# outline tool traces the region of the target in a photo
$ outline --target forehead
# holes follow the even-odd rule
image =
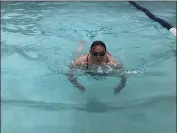
[[[92,48],[94,49],[92,50],[100,52],[102,51],[105,51],[105,48],[102,46],[99,45]]]

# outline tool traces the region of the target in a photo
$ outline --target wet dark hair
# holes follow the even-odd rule
[[[105,48],[106,51],[106,46],[104,42],[100,41],[95,41],[91,44],[90,51],[91,51],[93,47],[97,46],[101,46]]]

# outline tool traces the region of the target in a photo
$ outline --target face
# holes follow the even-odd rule
[[[99,62],[103,60],[104,60],[104,59],[106,52],[105,48],[102,46],[98,46],[100,45],[96,46],[93,48],[92,49],[91,54],[92,52],[92,56],[94,60]]]

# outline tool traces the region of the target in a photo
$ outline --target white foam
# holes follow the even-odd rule
[[[100,66],[97,68],[97,72],[102,73],[103,73],[103,71],[101,67]]]

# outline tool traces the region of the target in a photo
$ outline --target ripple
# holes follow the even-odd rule
[[[176,100],[176,96],[171,93],[167,93],[169,94],[159,94],[151,96],[145,97],[139,99],[135,99],[130,101],[109,102],[110,103],[99,101],[98,99],[92,98],[86,99],[88,100],[84,103],[57,103],[38,101],[21,100],[7,99],[1,99],[2,105],[5,106],[18,106],[34,108],[42,110],[58,111],[69,110],[74,110],[92,112],[92,113],[109,112],[116,111],[128,108],[134,108],[148,106],[155,106],[161,102],[172,102],[174,105],[175,107]]]

